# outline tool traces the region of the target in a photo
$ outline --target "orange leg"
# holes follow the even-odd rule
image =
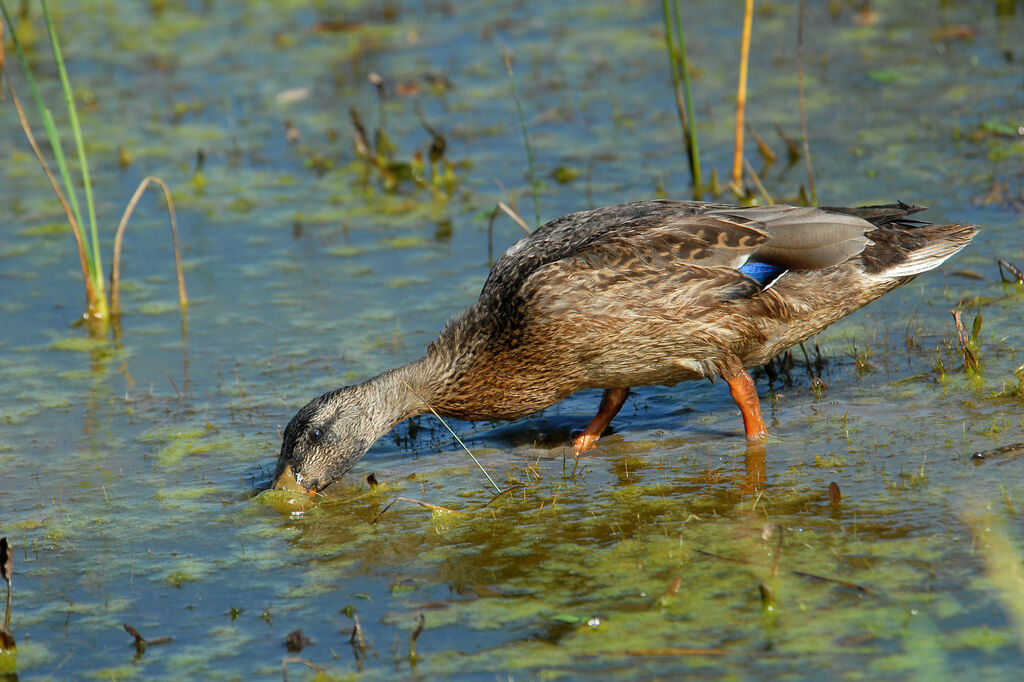
[[[604,390],[598,412],[581,434],[574,441],[574,454],[578,457],[595,446],[600,436],[621,408],[629,394],[630,388],[613,388]]]
[[[768,433],[761,415],[759,401],[754,382],[748,372],[742,370],[730,378],[726,378],[733,398],[739,407],[743,418],[746,435],[748,439],[755,439],[767,437]]]

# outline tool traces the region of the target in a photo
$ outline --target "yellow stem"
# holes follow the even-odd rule
[[[739,186],[742,180],[744,136],[744,118],[747,95],[747,81],[750,37],[752,28],[753,0],[746,0],[739,69],[739,80],[737,94],[737,108],[735,134],[735,144],[732,173],[732,178],[734,185]]]

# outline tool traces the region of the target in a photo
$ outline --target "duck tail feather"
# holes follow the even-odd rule
[[[909,216],[927,210],[924,206],[910,204],[900,201],[893,204],[883,204],[854,207],[833,207],[821,206],[823,210],[835,213],[840,213],[854,216],[864,219],[877,227],[890,224],[897,224],[909,226],[928,224],[923,222],[914,220],[904,220]]]
[[[966,247],[978,231],[977,226],[960,224],[917,225],[909,229],[878,228],[867,235],[875,243],[865,250],[861,257],[867,274],[874,277],[887,279],[909,277],[934,269]]]

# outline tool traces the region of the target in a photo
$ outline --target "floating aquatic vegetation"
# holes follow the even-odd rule
[[[396,147],[385,130],[384,103],[386,89],[384,79],[375,73],[370,75],[370,80],[376,87],[379,104],[378,124],[375,128],[372,143],[359,111],[354,106],[348,110],[353,130],[353,146],[356,154],[364,163],[368,179],[372,172],[378,176],[387,192],[395,193],[405,184],[411,183],[416,188],[429,190],[437,199],[446,199],[454,193],[458,180],[454,166],[445,156],[447,142],[444,135],[428,124],[420,114],[420,123],[430,137],[425,163],[423,152],[417,148],[410,159],[395,158]]]

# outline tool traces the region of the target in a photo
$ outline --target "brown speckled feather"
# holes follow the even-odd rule
[[[906,280],[879,276],[928,244],[939,244],[929,258],[933,267],[966,244],[974,228],[896,224],[911,211],[896,206],[863,208],[865,220],[853,208],[840,211],[794,206],[740,207],[694,202],[650,201],[576,213],[549,223],[511,247],[496,263],[476,305],[452,323],[430,349],[452,370],[434,395],[434,407],[441,412],[468,419],[511,418],[537,411],[583,388],[670,384],[683,380],[720,376],[733,357],[746,367],[760,364]],[[737,269],[749,259],[792,270],[768,290]],[[453,358],[448,349],[461,349]]]

